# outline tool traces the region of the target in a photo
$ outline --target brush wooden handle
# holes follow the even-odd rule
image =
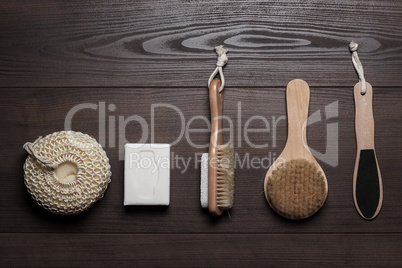
[[[211,128],[210,147],[216,147],[216,145],[221,145],[223,144],[221,127],[222,129],[222,122],[223,100],[223,91],[219,94],[219,90],[221,83],[219,79],[215,79],[211,81],[209,89],[210,113],[211,111]]]
[[[308,112],[309,106],[310,90],[308,84],[304,81],[296,78],[288,83],[286,91],[287,110],[288,130],[288,136],[286,145],[284,151],[284,156],[291,159],[300,158],[309,158],[311,154],[307,144],[306,135],[306,131]]]
[[[268,180],[272,173],[280,164],[293,159],[298,159],[302,158],[314,163],[319,167],[317,162],[311,153],[307,144],[306,135],[306,125],[308,114],[310,91],[308,84],[304,80],[296,79],[289,82],[286,89],[287,114],[288,126],[288,135],[285,147],[279,156],[271,166],[266,175],[264,182],[264,190],[267,186]],[[269,203],[267,192],[265,192],[266,197]]]
[[[355,125],[357,148],[357,153],[353,181],[353,195],[356,208],[359,214],[365,219],[369,220],[375,218],[381,209],[383,197],[382,180],[380,171],[374,148],[374,121],[372,107],[372,86],[368,83],[366,83],[366,93],[362,96],[361,91],[362,83],[357,83],[354,88],[355,112]]]
[[[221,85],[221,80],[215,79],[211,81],[209,88],[209,94],[211,117],[211,132],[209,150],[209,156],[208,179],[208,204],[209,212],[214,215],[221,215],[223,211],[218,208],[217,201],[217,146],[223,144],[222,135],[222,121],[223,99],[223,92],[219,93],[219,89]]]

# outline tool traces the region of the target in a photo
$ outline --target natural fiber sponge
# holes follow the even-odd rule
[[[275,170],[273,172],[268,181],[266,191],[271,205],[278,214],[290,219],[304,219],[316,213],[322,206],[326,199],[327,192],[326,184],[326,180],[322,172],[318,170],[316,166],[304,159],[295,159],[284,163]]]
[[[29,151],[24,147],[31,154],[27,157],[24,167],[24,178],[27,189],[37,203],[44,208],[54,213],[66,215],[75,215],[87,209],[102,197],[110,181],[111,174],[109,160],[105,152],[97,141],[88,135],[79,132],[69,131],[56,132],[29,144]],[[45,160],[53,165],[44,164]]]

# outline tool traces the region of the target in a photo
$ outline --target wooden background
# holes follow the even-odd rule
[[[23,1],[2,1],[0,8],[0,120],[1,124],[0,171],[2,187],[0,197],[0,265],[6,266],[268,266],[378,265],[402,266],[402,204],[401,200],[402,118],[402,2],[398,1],[195,1],[57,1],[53,0]],[[186,124],[194,116],[209,116],[206,82],[215,65],[216,57],[212,47],[221,44],[229,49],[229,64],[224,68],[226,81],[224,113],[243,129],[246,120],[255,115],[271,118],[286,115],[285,86],[293,78],[305,79],[311,87],[310,114],[320,109],[322,120],[308,127],[308,140],[311,147],[320,152],[325,153],[328,123],[338,123],[338,166],[334,167],[319,160],[328,178],[329,194],[325,205],[319,213],[307,220],[295,222],[280,218],[270,208],[263,196],[263,181],[267,168],[236,168],[236,183],[235,208],[219,218],[213,218],[199,206],[199,170],[193,158],[195,153],[203,153],[208,149],[194,149],[184,138],[170,149],[176,156],[192,158],[189,170],[171,168],[171,205],[167,207],[123,207],[123,161],[119,161],[118,117],[141,116],[150,124],[152,104],[172,104],[184,113]],[[98,111],[88,109],[78,112],[73,119],[72,129],[90,134],[99,140],[99,124],[105,123],[108,131],[110,116],[116,120],[116,129],[106,133],[105,149],[112,165],[112,181],[104,197],[88,211],[76,217],[63,217],[52,214],[37,206],[24,187],[22,166],[26,157],[21,145],[40,136],[64,129],[64,121],[69,110],[78,104],[89,103],[100,105],[115,104],[115,111],[106,110],[106,120],[99,117]],[[384,204],[378,218],[370,222],[362,219],[355,210],[352,197],[352,180],[356,150],[354,127],[353,85],[358,81],[347,46],[352,39],[360,44],[359,51],[367,79],[374,87],[374,116],[376,124],[376,148],[384,186]],[[268,142],[269,148],[253,148],[243,141],[234,147],[238,155],[262,158],[270,153],[280,154],[286,140],[286,123],[283,119],[277,126],[276,144],[272,144],[273,132],[251,134],[251,140],[257,144]],[[159,109],[155,118],[155,142],[172,143],[180,132],[180,119],[173,109]],[[139,123],[131,122],[122,132],[130,142],[138,142],[142,133]],[[338,118],[324,119],[325,105],[338,102]],[[191,134],[193,143],[204,144],[210,139],[208,133]],[[192,128],[205,128],[205,123],[194,121]],[[237,109],[240,102],[243,110],[239,118]],[[253,127],[262,127],[261,121],[255,121]],[[115,134],[115,144],[108,142]],[[240,138],[236,130],[234,139]]]

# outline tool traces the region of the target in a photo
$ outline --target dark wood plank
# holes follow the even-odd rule
[[[351,61],[348,45],[353,39],[361,44],[359,52],[368,81],[374,86],[401,86],[400,69],[402,65],[401,49],[402,3],[394,0],[365,2],[357,1],[243,1],[193,1],[184,3],[180,1],[113,1],[97,0],[84,3],[49,0],[28,2],[6,1],[0,6],[0,87],[31,87],[82,86],[203,87],[216,62],[213,46],[224,43],[230,51],[230,60],[226,69],[227,85],[240,87],[259,86],[285,86],[288,81],[295,78],[305,78],[312,86],[353,86],[357,80]]]
[[[115,266],[152,266],[175,267],[179,266],[190,267],[266,267],[266,265],[307,267],[340,266],[377,266],[397,267],[402,265],[402,258],[400,252],[402,245],[402,234],[375,234],[371,235],[351,234],[312,234],[308,235],[262,234],[249,235],[239,234],[215,235],[187,234],[177,235],[91,234],[0,234],[0,240],[5,241],[13,241],[12,247],[7,243],[0,243],[0,265],[5,266],[28,266],[73,267],[103,266],[107,264]]]
[[[112,131],[116,136],[116,147],[106,142],[105,149],[111,161],[113,175],[111,184],[104,198],[87,212],[76,217],[62,217],[54,215],[37,206],[24,187],[22,166],[26,156],[21,146],[27,141],[33,141],[39,136],[64,129],[64,121],[69,111],[78,104],[89,103],[100,105],[105,101],[106,119],[100,118],[97,110],[86,109],[79,112],[73,118],[72,129],[90,134],[99,140],[98,123],[105,121],[108,128],[109,116],[115,118],[117,127],[120,117],[139,115],[147,121],[150,129],[152,104],[171,104],[182,111],[186,125],[194,115],[209,117],[207,88],[184,88],[180,89],[152,88],[137,89],[125,88],[22,88],[2,89],[0,103],[0,121],[2,128],[0,135],[0,176],[2,180],[2,193],[0,197],[0,213],[4,220],[0,221],[0,232],[77,232],[98,233],[111,232],[126,233],[277,233],[402,232],[402,206],[400,199],[401,188],[399,162],[402,157],[400,134],[402,130],[402,118],[395,115],[402,102],[401,88],[374,88],[374,116],[376,123],[376,149],[384,184],[384,204],[378,219],[367,223],[356,213],[352,198],[352,180],[356,150],[354,127],[353,87],[332,88],[312,87],[311,92],[310,114],[319,110],[323,120],[310,125],[308,129],[308,140],[311,147],[321,153],[325,153],[327,140],[327,123],[338,123],[338,134],[332,138],[339,139],[339,163],[335,168],[319,159],[328,179],[329,195],[326,204],[320,212],[309,220],[298,222],[287,221],[276,215],[269,207],[263,196],[263,180],[269,164],[265,167],[248,168],[237,163],[235,206],[230,213],[231,219],[227,214],[215,220],[201,209],[199,203],[199,169],[194,160],[195,153],[202,153],[208,150],[193,148],[185,138],[171,148],[174,155],[190,160],[191,166],[185,171],[174,165],[171,171],[171,204],[168,208],[123,207],[123,161],[119,160],[118,130]],[[258,89],[254,88],[229,88],[225,89],[224,114],[233,119],[234,129],[235,151],[242,161],[247,156],[260,159],[273,154],[279,155],[286,141],[286,124],[284,119],[277,124],[276,144],[272,143],[274,134],[272,119],[285,115],[285,88]],[[155,118],[155,142],[172,143],[180,134],[180,118],[177,112],[170,108],[157,108]],[[262,116],[269,121],[271,133],[250,134],[250,140],[256,144],[270,143],[268,148],[253,148],[245,142],[243,131],[247,120],[254,115]],[[142,134],[140,124],[134,122],[127,124],[125,134],[129,142],[138,142]],[[338,117],[326,119],[325,106],[336,102],[338,106]],[[208,132],[190,135],[195,144],[207,144],[209,139]],[[196,119],[190,128],[205,128],[205,122]],[[262,121],[254,121],[250,127],[263,127]],[[238,123],[241,129],[241,143],[236,142],[239,137],[237,130]],[[110,104],[116,105],[113,112],[107,110]],[[238,118],[238,110],[241,103],[241,116]],[[334,147],[329,149],[335,157],[335,152]],[[224,133],[224,139],[228,140],[228,133]],[[150,133],[146,141],[151,142]],[[105,137],[109,140],[108,131]]]

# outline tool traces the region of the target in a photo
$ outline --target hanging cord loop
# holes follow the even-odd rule
[[[52,162],[51,160],[42,158],[37,154],[34,148],[34,146],[43,138],[41,137],[40,137],[33,142],[34,143],[28,142],[23,145],[23,149],[28,152],[28,154],[35,158],[38,161],[44,165],[52,169],[56,169],[58,166],[57,164]]]
[[[358,73],[359,79],[362,84],[361,90],[361,94],[364,95],[366,92],[366,80],[365,80],[363,67],[360,61],[357,53],[358,45],[358,44],[353,41],[349,44],[349,48],[352,53],[352,61],[357,73]]]
[[[223,45],[221,45],[214,48],[218,56],[218,59],[216,65],[217,66],[209,78],[208,83],[208,87],[209,87],[211,82],[218,73],[218,71],[220,76],[221,82],[221,86],[219,90],[220,93],[223,89],[225,84],[225,80],[222,69],[226,64],[228,60],[228,58],[226,54],[229,51],[225,49],[224,50]]]

